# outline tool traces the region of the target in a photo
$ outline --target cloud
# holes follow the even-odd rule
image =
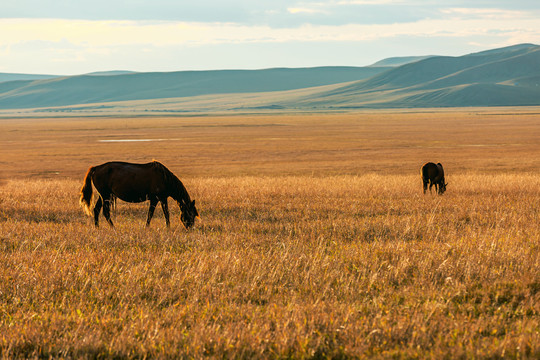
[[[362,22],[352,17],[347,22],[327,23],[305,20],[327,18],[328,3],[300,2],[295,6],[290,6],[286,16],[297,17],[303,21],[285,22],[278,27],[263,23],[183,21],[42,19],[20,18],[0,19],[0,34],[10,34],[10,36],[0,36],[0,52],[3,56],[3,71],[20,72],[24,63],[24,70],[39,67],[50,73],[80,73],[83,64],[89,71],[125,68],[136,70],[199,68],[215,68],[230,67],[250,68],[261,66],[314,65],[329,65],[323,60],[333,58],[333,64],[369,63],[363,59],[378,60],[383,56],[420,55],[439,53],[443,50],[445,54],[460,54],[464,51],[479,50],[525,42],[537,43],[540,36],[540,23],[534,11],[509,11],[496,8],[483,8],[451,7],[440,9],[428,16],[417,16],[381,21]],[[358,0],[330,2],[346,13]],[[82,66],[69,70],[68,64],[78,64]],[[394,16],[398,16],[402,9],[394,9]],[[53,62],[63,66],[55,68]],[[200,54],[200,59],[195,59],[195,54]],[[276,16],[273,12],[267,16]]]
[[[387,24],[408,22],[447,16],[479,16],[483,14],[469,12],[469,8],[479,11],[483,9],[501,9],[501,12],[492,12],[492,16],[505,16],[504,12],[522,11],[527,12],[536,12],[537,18],[540,4],[537,0],[508,1],[504,0],[448,0],[444,2],[436,0],[259,0],[255,1],[245,0],[193,0],[139,0],[130,2],[114,0],[95,0],[91,2],[80,0],[59,1],[55,0],[18,0],[4,2],[0,17],[13,18],[81,19],[96,21],[112,20],[139,21],[167,21],[193,23],[230,23],[255,26],[265,25],[275,28],[284,28],[297,27],[307,23],[316,25],[371,24]]]
[[[323,25],[306,24],[301,26],[286,28],[274,28],[264,25],[253,26],[233,23],[208,23],[165,21],[101,21],[50,19],[0,19],[0,33],[13,35],[0,38],[0,45],[4,48],[18,44],[39,41],[59,44],[65,42],[88,48],[102,48],[127,45],[143,45],[148,44],[154,46],[193,45],[229,43],[331,41],[358,41],[375,40],[379,38],[403,36],[460,36],[480,34],[495,30],[501,38],[507,34],[529,34],[531,38],[540,34],[540,24],[535,17],[528,18],[516,12],[503,18],[494,17],[490,14],[499,13],[495,10],[483,11],[452,9],[447,12],[458,15],[444,19],[430,19],[401,23],[367,25],[363,24]]]
[[[495,8],[447,8],[439,10],[446,17],[450,17],[453,19],[459,18],[464,19],[495,19],[499,20],[520,19],[531,17],[532,16],[528,12],[515,10],[510,10]]]
[[[323,14],[327,13],[327,12],[321,9],[311,8],[303,7],[305,8],[294,7],[290,7],[292,8],[287,8],[287,11],[292,14],[297,14],[301,13],[310,14]]]

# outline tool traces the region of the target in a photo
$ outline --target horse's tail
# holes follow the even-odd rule
[[[80,192],[81,194],[80,203],[84,210],[87,215],[92,216],[92,208],[91,203],[93,195],[92,182],[92,176],[95,170],[95,167],[90,167],[87,172],[85,177],[84,182]]]
[[[423,165],[420,172],[423,182],[426,182],[429,178],[429,177],[426,164],[424,165]]]

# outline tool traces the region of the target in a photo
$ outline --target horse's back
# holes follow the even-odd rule
[[[422,171],[421,169],[422,176],[426,181],[429,180],[434,180],[437,176],[439,171],[437,165],[431,162],[428,162],[422,166]]]
[[[96,166],[94,173],[98,176],[114,177],[139,176],[143,176],[147,177],[153,175],[151,174],[156,173],[156,167],[153,162],[149,163],[142,164],[114,161],[116,162],[109,162]]]
[[[109,162],[96,166],[93,176],[93,181],[94,185],[98,191],[103,194],[113,194],[123,200],[130,202],[137,202],[146,200],[149,195],[158,193],[165,188],[166,179],[160,169],[161,164],[154,162],[142,164],[114,161],[116,162]]]

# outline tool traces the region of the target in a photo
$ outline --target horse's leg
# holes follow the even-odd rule
[[[162,209],[165,217],[166,222],[166,226],[169,227],[170,227],[170,222],[169,215],[168,204],[167,199],[159,201],[161,202]]]
[[[424,180],[426,179],[422,179],[423,185],[423,193],[426,194],[428,184],[429,183]]]
[[[97,201],[95,205],[93,210],[94,214],[94,218],[95,226],[98,227],[99,225],[99,216],[103,203],[101,196],[99,196]]]
[[[153,216],[155,208],[157,204],[158,200],[155,198],[151,198],[150,201],[150,206],[148,212],[147,220],[146,225],[148,227]]]
[[[104,201],[103,208],[103,213],[106,219],[110,226],[114,228],[114,226],[110,216],[111,201],[110,198],[109,199]]]
[[[432,187],[434,184],[434,183],[430,181],[429,187],[430,195],[432,192]]]

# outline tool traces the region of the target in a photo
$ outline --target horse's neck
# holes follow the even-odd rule
[[[440,175],[444,176],[444,170],[441,164],[437,164],[437,167]]]
[[[183,184],[178,178],[174,177],[174,182],[175,182],[174,186],[175,192],[173,196],[174,199],[179,202],[189,203],[190,202],[190,198],[188,193],[186,189]]]

